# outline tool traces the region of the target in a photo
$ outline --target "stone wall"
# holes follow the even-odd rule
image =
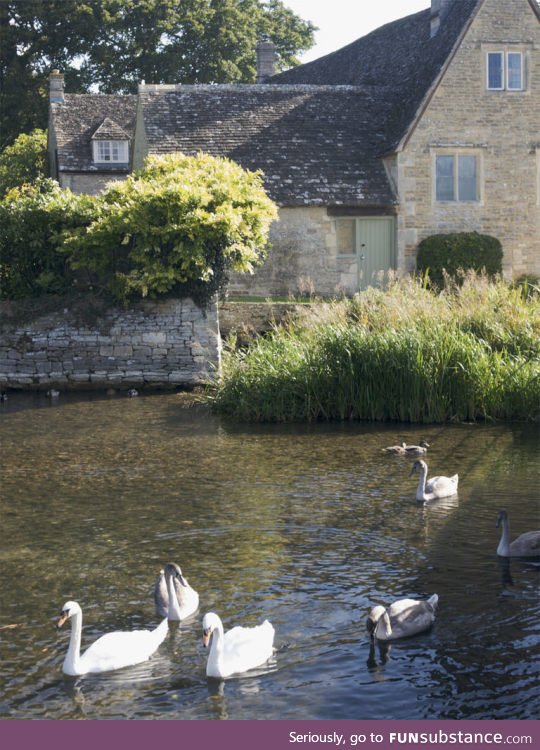
[[[315,293],[322,296],[353,294],[358,291],[358,272],[355,256],[338,256],[334,218],[328,215],[326,207],[282,207],[279,211],[279,220],[273,223],[270,230],[270,248],[267,260],[252,276],[245,274],[233,274],[228,288],[231,294],[241,294],[259,296],[301,296]]]
[[[129,310],[117,309],[108,311],[93,325],[78,323],[69,310],[39,318],[29,324],[0,328],[0,388],[43,389],[53,387],[63,389],[78,389],[147,387],[162,388],[188,387],[207,382],[220,365],[220,340],[217,309],[215,302],[203,311],[190,300],[167,300],[157,302],[143,301]]]
[[[504,255],[503,269],[507,277],[518,276],[523,272],[540,274],[540,143],[538,125],[540,106],[540,25],[529,3],[524,0],[486,0],[480,8],[413,133],[398,156],[397,175],[401,208],[398,221],[398,268],[408,271],[414,268],[417,243],[431,233],[477,231],[495,236],[502,242]],[[468,202],[436,202],[434,195],[435,156],[439,153],[472,154],[477,156],[479,172],[479,200]],[[486,55],[487,51],[517,51],[522,53],[524,61],[525,91],[492,91],[486,89]]]
[[[66,188],[75,193],[83,193],[96,195],[104,190],[111,182],[122,181],[128,178],[126,174],[119,175],[112,173],[94,173],[62,172],[59,176],[59,182],[62,188]]]
[[[232,333],[238,334],[240,338],[249,337],[255,334],[263,333],[271,329],[273,325],[295,316],[307,306],[301,303],[273,302],[240,302],[228,301],[219,303],[219,319],[221,335],[225,338]]]

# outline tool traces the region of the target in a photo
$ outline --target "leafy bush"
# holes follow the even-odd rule
[[[226,284],[230,270],[248,272],[263,260],[270,222],[277,216],[276,207],[265,193],[260,174],[246,171],[232,161],[203,154],[191,157],[180,154],[148,157],[145,168],[121,182],[112,184],[100,197],[95,217],[88,227],[72,233],[66,243],[73,267],[92,271],[117,298],[125,301],[133,297],[154,297],[173,293],[182,296],[191,296],[201,304]]]
[[[251,271],[264,257],[270,223],[277,214],[276,207],[266,194],[259,174],[246,171],[233,162],[204,155],[192,157],[177,154],[163,157],[150,157],[145,168],[122,182],[113,183],[99,196],[74,194],[59,187],[54,181],[42,178],[35,183],[11,190],[0,203],[0,299],[13,299],[65,292],[76,285],[80,291],[98,290],[125,304],[129,299],[165,295],[190,296],[202,305],[226,284],[230,271]]]
[[[94,201],[90,196],[76,195],[67,190],[62,190],[55,181],[43,177],[34,184],[11,189],[0,203],[0,298],[13,300],[39,296],[43,294],[62,294],[73,284],[73,278],[62,250],[65,233],[88,222],[93,211]]]
[[[501,244],[497,238],[475,232],[465,233],[437,234],[424,239],[419,243],[416,266],[419,273],[423,275],[427,272],[431,283],[440,288],[444,286],[446,273],[454,281],[459,280],[460,272],[471,270],[485,273],[491,277],[502,273],[502,264],[503,252]]]
[[[13,188],[35,182],[38,178],[45,177],[47,173],[47,135],[44,130],[36,129],[29,134],[21,134],[14,142],[0,153],[0,198]]]

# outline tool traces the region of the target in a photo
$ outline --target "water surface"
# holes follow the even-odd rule
[[[540,704],[537,683],[540,636],[539,568],[519,561],[503,564],[495,554],[500,532],[494,528],[498,509],[508,508],[513,536],[539,526],[538,426],[531,425],[459,425],[416,428],[405,425],[336,424],[247,426],[227,424],[201,407],[183,408],[177,395],[101,398],[61,397],[51,405],[44,396],[13,395],[0,406],[1,479],[0,718],[35,719],[434,719],[537,718]],[[201,612],[179,625],[171,624],[168,638],[150,662],[108,674],[70,678],[61,673],[70,630],[55,632],[54,625],[63,602],[75,598],[84,609],[83,648],[106,631],[156,626],[151,587],[159,570],[168,560],[177,561],[200,596]],[[261,669],[222,682],[205,678],[206,653],[201,644],[201,617],[209,609],[218,612],[226,628],[270,619],[276,630],[276,657]],[[364,624],[369,607],[406,596],[424,597],[439,594],[438,618],[431,631],[384,648],[371,648]],[[460,474],[459,496],[420,507],[414,501],[416,481],[409,476],[412,461],[383,454],[380,448],[399,441],[417,442],[424,436],[432,444],[427,458],[431,473]]]

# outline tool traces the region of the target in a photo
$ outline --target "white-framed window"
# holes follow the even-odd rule
[[[447,152],[435,154],[434,166],[435,182],[435,202],[478,202],[480,198],[479,165],[479,156],[474,153],[452,153]]]
[[[524,84],[524,63],[522,51],[488,51],[486,54],[486,86],[488,90],[497,91],[523,91],[525,87]]]
[[[128,163],[128,141],[100,140],[93,140],[93,160],[97,163]]]

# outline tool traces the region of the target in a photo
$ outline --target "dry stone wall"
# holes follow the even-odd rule
[[[156,302],[143,301],[129,310],[117,309],[108,311],[93,325],[77,323],[69,310],[41,317],[31,323],[12,327],[0,326],[0,388],[43,389],[54,387],[66,389],[122,388],[141,387],[165,388],[188,387],[207,382],[215,373],[220,361],[220,339],[217,306],[214,302],[204,311],[190,300],[168,300]]]

